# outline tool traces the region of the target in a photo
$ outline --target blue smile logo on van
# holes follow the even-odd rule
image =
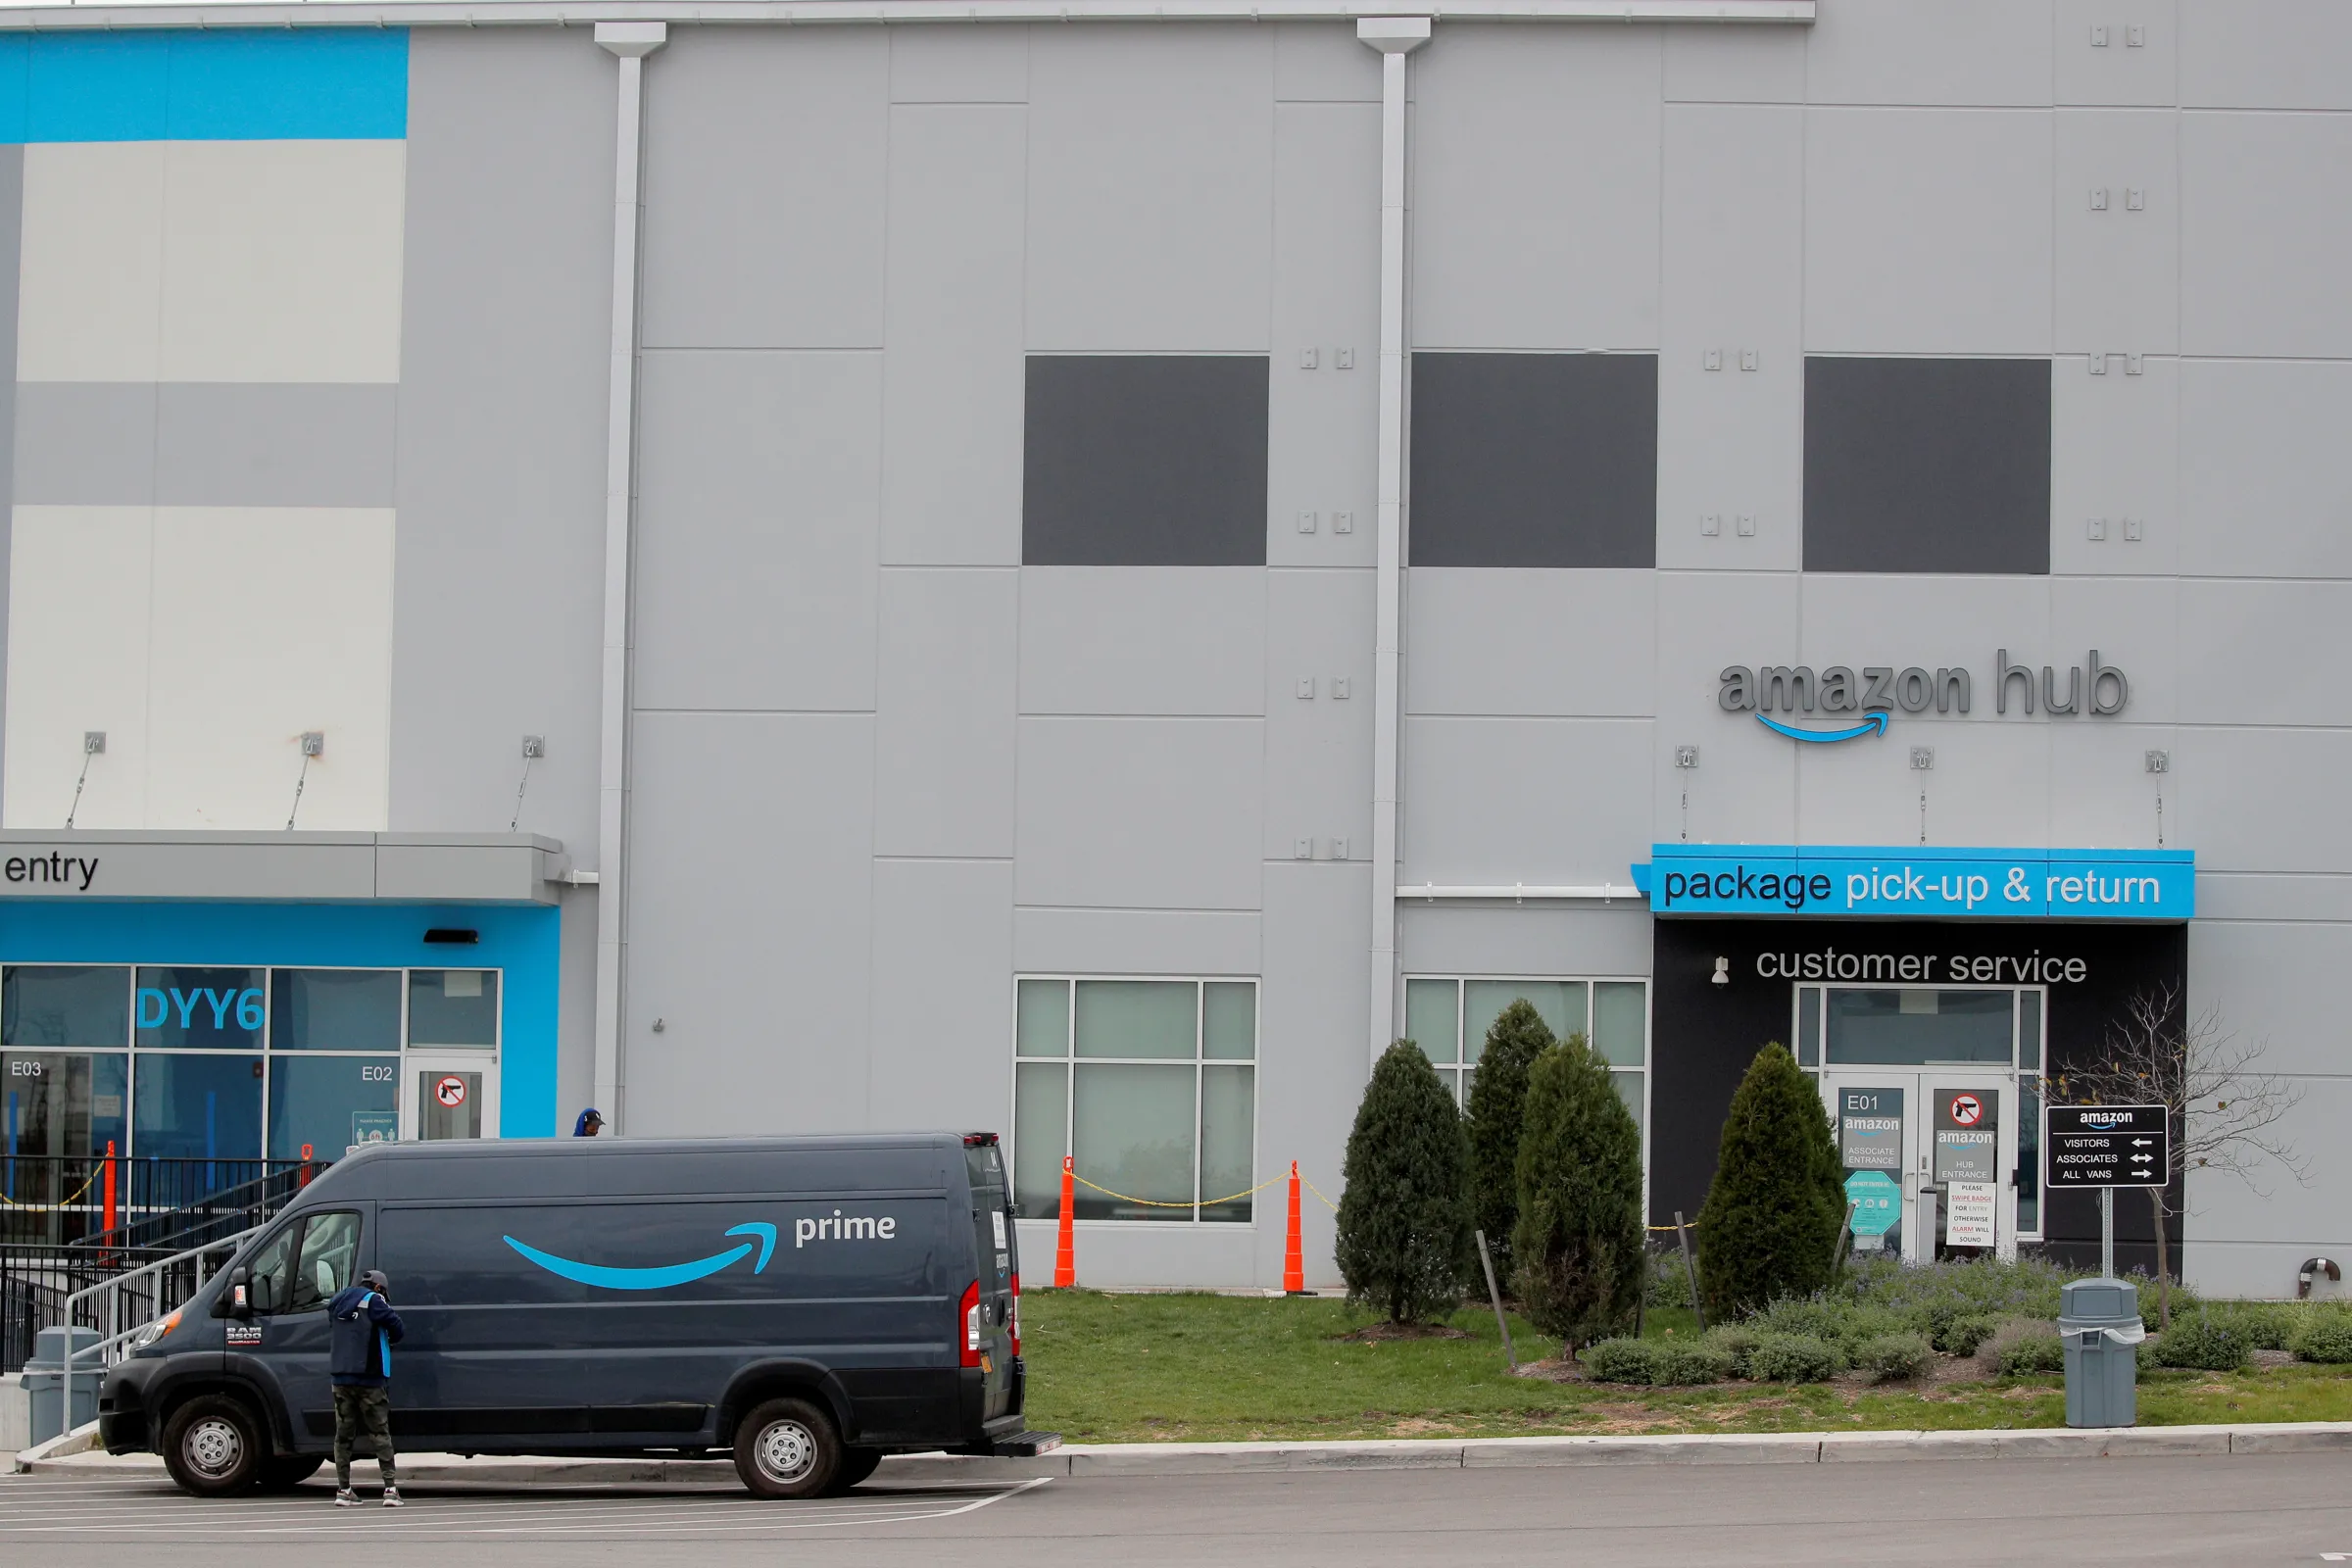
[[[629,1291],[657,1290],[689,1283],[722,1271],[754,1250],[750,1241],[708,1256],[676,1264],[647,1267],[614,1267],[581,1262],[545,1252],[508,1235],[502,1239],[525,1259],[566,1280],[599,1288]],[[754,1273],[763,1272],[771,1257],[777,1238],[777,1226],[767,1222],[749,1222],[728,1228],[726,1236],[758,1236],[760,1256]]]

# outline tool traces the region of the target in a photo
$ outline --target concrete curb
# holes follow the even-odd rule
[[[1158,1444],[1072,1446],[1036,1458],[1001,1459],[944,1454],[893,1455],[877,1474],[882,1482],[1206,1475],[1375,1469],[1561,1468],[1631,1465],[1808,1464],[1950,1459],[2199,1457],[2352,1450],[2352,1421],[2123,1428],[1549,1437],[1301,1443]],[[652,1485],[736,1486],[730,1460],[514,1458],[420,1454],[401,1460],[403,1481],[590,1486]],[[109,1456],[99,1451],[29,1452],[18,1456],[18,1469],[47,1474],[161,1476],[163,1463],[153,1455]],[[73,1433],[48,1449],[84,1438]]]
[[[94,1421],[15,1454],[12,1463],[15,1471],[24,1473],[44,1463],[98,1449],[98,1424]]]

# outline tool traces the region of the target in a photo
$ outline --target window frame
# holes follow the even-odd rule
[[[116,1157],[138,1158],[136,1110],[140,1060],[172,1054],[222,1058],[258,1054],[262,1060],[260,1145],[255,1155],[220,1155],[220,1159],[270,1162],[271,1090],[277,1056],[304,1059],[395,1058],[395,1094],[407,1084],[412,1054],[464,1052],[486,1059],[485,1072],[502,1072],[509,970],[505,964],[446,964],[275,963],[141,957],[101,961],[18,956],[0,958],[0,977],[17,968],[122,969],[126,998],[124,1037],[116,1045],[15,1047],[10,1051],[81,1055],[122,1054],[126,1059],[122,1145]],[[251,969],[260,971],[264,1020],[259,1044],[251,1051],[225,1051],[218,1048],[143,1047],[137,1044],[137,996],[139,971],[159,968]],[[386,972],[401,978],[397,1051],[310,1049],[281,1051],[276,1045],[275,976],[281,971]],[[410,978],[416,971],[445,973],[452,969],[471,969],[495,975],[498,990],[493,1043],[486,1047],[418,1046],[411,1040]],[[329,1161],[342,1157],[340,1150],[314,1151],[314,1158]]]
[[[1007,1187],[1018,1203],[1018,1089],[1020,1068],[1058,1065],[1064,1070],[1061,1158],[1073,1155],[1076,1126],[1076,1069],[1080,1066],[1135,1066],[1163,1068],[1186,1065],[1185,1058],[1079,1055],[1076,1049],[1077,986],[1081,982],[1186,984],[1195,987],[1192,1123],[1194,1200],[1189,1214],[1164,1220],[1072,1218],[1077,1226],[1161,1231],[1182,1227],[1245,1230],[1256,1228],[1262,1206],[1255,1198],[1261,1096],[1263,984],[1260,976],[1238,974],[1158,974],[1016,971],[1012,978],[1012,1066],[1005,1135]],[[1250,1070],[1250,1173],[1252,1192],[1248,1219],[1203,1218],[1202,1161],[1206,1141],[1200,1125],[1207,1068],[1246,1068]],[[1213,984],[1247,984],[1251,990],[1253,1050],[1249,1057],[1205,1057],[1206,987]],[[1065,986],[1063,1053],[1054,1056],[1021,1055],[1019,1005],[1023,983],[1050,982]]]
[[[1638,1072],[1642,1080],[1640,1126],[1644,1213],[1649,1196],[1651,1116],[1654,1088],[1654,981],[1651,975],[1612,973],[1536,975],[1523,973],[1406,972],[1399,977],[1396,1019],[1406,1020],[1405,1003],[1412,981],[1450,982],[1454,989],[1454,1025],[1458,1055],[1451,1065],[1433,1063],[1435,1070],[1449,1081],[1458,1107],[1467,1115],[1467,1099],[1476,1066],[1464,1059],[1469,1045],[1465,1028],[1467,985],[1476,982],[1559,985],[1580,984],[1585,988],[1585,1035],[1590,1044],[1599,984],[1636,984],[1642,988],[1642,1060],[1637,1067],[1606,1063],[1612,1076]],[[1410,1039],[1410,1034],[1398,1033],[1398,1039]]]

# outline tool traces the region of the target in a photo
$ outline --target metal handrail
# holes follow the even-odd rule
[[[92,1356],[99,1357],[94,1373],[99,1378],[120,1359],[119,1347],[201,1292],[208,1277],[204,1258],[226,1250],[230,1258],[266,1227],[266,1221],[236,1235],[200,1246],[115,1276],[68,1297],[61,1315],[68,1330],[63,1370],[69,1412],[77,1360]],[[125,1295],[132,1282],[154,1275],[154,1312],[125,1327],[121,1323],[126,1298],[136,1310],[136,1298]],[[72,1330],[77,1323],[77,1307],[96,1298],[92,1326],[106,1336],[93,1345],[75,1347]],[[183,1264],[192,1265],[194,1281],[186,1296],[166,1305],[167,1271]]]

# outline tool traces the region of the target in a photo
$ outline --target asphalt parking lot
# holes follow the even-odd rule
[[[549,1568],[582,1559],[642,1559],[647,1544],[688,1543],[705,1563],[852,1564],[933,1568],[944,1550],[1046,1568],[1092,1568],[1145,1551],[1154,1568],[1481,1565],[1839,1564],[2311,1563],[2352,1552],[2352,1453],[2305,1453],[2189,1458],[1922,1460],[1884,1463],[1599,1466],[1531,1470],[1358,1471],[864,1486],[846,1498],[808,1504],[763,1504],[723,1487],[583,1488],[424,1484],[402,1510],[337,1510],[322,1480],[286,1496],[203,1501],[182,1496],[158,1478],[0,1477],[0,1560],[76,1566],[163,1548],[173,1563],[247,1568],[261,1551],[362,1553],[372,1568]]]

